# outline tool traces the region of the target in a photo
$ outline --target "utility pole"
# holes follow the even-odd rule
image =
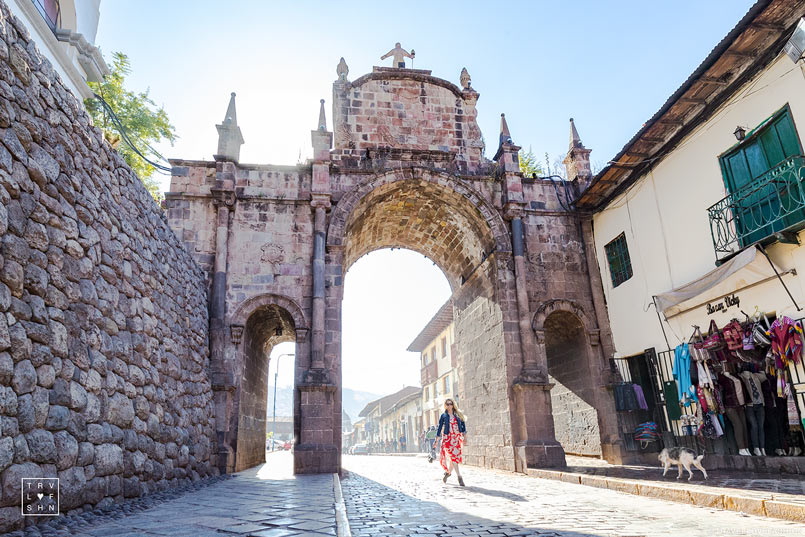
[[[274,452],[275,438],[276,412],[276,404],[277,382],[279,366],[279,359],[284,356],[296,356],[292,353],[284,353],[277,356],[276,362],[274,390],[273,407],[272,432],[271,451]]]

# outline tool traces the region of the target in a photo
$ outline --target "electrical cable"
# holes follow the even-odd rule
[[[98,100],[106,113],[121,136],[121,138],[135,153],[147,163],[163,174],[168,175],[172,174],[172,167],[167,166],[154,162],[145,156],[135,145],[131,140],[127,132],[122,123],[110,105],[98,94],[94,93],[94,98]],[[167,161],[163,156],[147,143],[143,142],[146,147],[160,159]]]

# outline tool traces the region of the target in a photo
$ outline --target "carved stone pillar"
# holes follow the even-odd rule
[[[232,405],[232,397],[235,387],[233,372],[227,366],[224,359],[227,342],[225,321],[226,309],[226,282],[229,227],[230,215],[235,203],[234,188],[234,179],[235,165],[231,162],[217,162],[217,182],[211,191],[216,212],[216,244],[214,270],[210,295],[210,359],[216,422],[217,466],[222,473],[234,471],[234,454],[230,444],[229,434]]]

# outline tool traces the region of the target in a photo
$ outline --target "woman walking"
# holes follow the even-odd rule
[[[454,468],[457,475],[460,486],[464,486],[464,482],[460,473],[459,464],[463,462],[462,455],[462,450],[466,428],[464,416],[452,399],[446,399],[444,405],[445,412],[440,417],[437,433],[437,437],[442,438],[441,449],[440,463],[445,472],[442,481],[446,483]],[[441,435],[444,430],[444,436]]]

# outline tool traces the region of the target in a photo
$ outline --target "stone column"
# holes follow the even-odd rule
[[[325,284],[324,280],[325,258],[325,242],[326,232],[325,227],[326,209],[329,205],[329,200],[317,199],[312,202],[314,210],[314,234],[312,271],[313,275],[312,320],[311,369],[319,371],[324,370],[325,366],[324,356],[325,304]]]
[[[212,385],[214,396],[216,423],[217,465],[221,473],[230,472],[234,470],[234,455],[229,437],[232,406],[232,397],[235,387],[233,371],[225,362],[225,352],[227,337],[225,322],[226,308],[226,284],[229,226],[230,214],[234,206],[234,176],[236,167],[234,163],[218,161],[216,184],[211,190],[214,205],[216,209],[216,245],[214,270],[210,295],[210,342]],[[237,332],[238,340],[241,332]]]
[[[528,467],[565,467],[564,450],[555,438],[550,391],[553,386],[548,380],[547,361],[544,342],[540,345],[531,326],[531,309],[528,301],[523,216],[525,202],[518,155],[520,147],[513,145],[505,117],[501,114],[500,145],[494,158],[498,163],[503,181],[504,208],[503,215],[511,224],[513,262],[520,346],[522,356],[519,374],[513,379],[511,408],[516,470],[524,473]]]

